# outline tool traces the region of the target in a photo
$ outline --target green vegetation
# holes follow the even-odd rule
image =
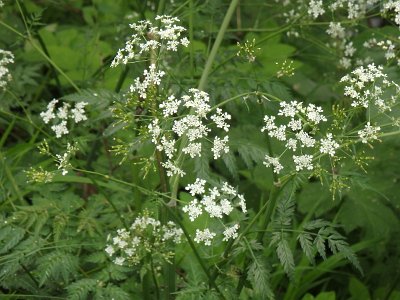
[[[274,299],[333,300],[400,299],[400,184],[399,134],[400,122],[400,45],[399,40],[400,0],[301,0],[297,1],[227,0],[130,1],[126,0],[2,0],[0,4],[0,299]]]

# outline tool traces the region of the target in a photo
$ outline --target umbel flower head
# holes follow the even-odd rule
[[[11,79],[11,76],[7,67],[8,64],[14,63],[14,55],[9,51],[5,51],[7,50],[0,49],[0,88],[4,88]]]
[[[204,243],[204,245],[210,246],[215,237],[223,236],[222,240],[227,241],[238,237],[238,230],[240,226],[237,222],[232,225],[225,224],[224,220],[231,215],[236,208],[244,214],[247,212],[245,199],[242,195],[238,194],[236,190],[226,182],[219,187],[210,187],[206,193],[206,181],[202,179],[197,178],[193,184],[189,184],[186,189],[194,198],[186,205],[182,209],[188,216],[191,222],[195,222],[197,218],[203,215],[207,216],[210,221],[214,220],[219,222],[216,222],[209,227],[205,227],[204,224],[199,224],[201,228],[196,229],[194,241],[198,243]]]
[[[181,242],[181,238],[183,231],[179,228],[170,220],[166,225],[162,225],[161,222],[149,216],[148,212],[144,212],[142,216],[137,217],[129,229],[118,229],[116,235],[114,236],[109,235],[107,239],[108,243],[105,249],[106,253],[112,258],[114,263],[118,265],[137,265],[144,259],[150,255],[155,259],[161,262],[163,260],[168,262],[174,254],[170,249],[171,244],[177,244]]]
[[[187,29],[176,24],[180,23],[178,18],[164,15],[161,16],[156,16],[155,21],[159,23],[159,26],[153,25],[150,21],[146,20],[141,21],[128,25],[133,29],[133,33],[131,36],[126,42],[124,48],[119,49],[116,56],[112,62],[111,67],[117,66],[121,64],[127,64],[130,60],[139,58],[140,56],[145,55],[154,50],[158,49],[161,51],[177,51],[178,46],[181,45],[187,48],[189,41],[186,37],[182,37],[182,33]]]
[[[67,126],[68,120],[72,120],[72,122],[77,123],[87,120],[84,108],[89,103],[83,102],[79,102],[70,110],[71,106],[69,103],[65,102],[60,106],[56,109],[56,107],[59,102],[57,99],[53,99],[47,106],[47,110],[40,113],[40,115],[46,125],[52,120],[54,120],[56,124],[52,125],[51,128],[55,133],[57,138],[59,138],[63,135],[70,133]]]

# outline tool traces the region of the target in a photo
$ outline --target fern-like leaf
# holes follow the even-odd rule
[[[299,240],[301,247],[309,261],[311,262],[309,263],[315,264],[315,260],[314,258],[315,254],[314,253],[314,249],[311,235],[308,233],[300,233],[297,239]]]
[[[283,238],[278,242],[276,251],[279,259],[287,275],[291,278],[293,277],[295,265],[293,255],[288,243],[286,239]]]
[[[89,295],[90,293],[95,291],[96,289],[97,284],[97,280],[93,279],[82,279],[78,281],[71,284],[67,287],[68,297],[69,300],[84,300],[89,299]]]
[[[274,299],[275,297],[270,285],[270,273],[262,259],[256,256],[255,258],[248,268],[247,275],[248,280],[252,283],[256,299]]]

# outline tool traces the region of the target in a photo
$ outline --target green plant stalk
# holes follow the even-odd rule
[[[204,90],[209,75],[217,53],[229,24],[230,21],[234,13],[239,0],[232,0],[229,6],[222,23],[219,30],[215,41],[208,57],[203,71],[198,85],[198,90]],[[171,193],[172,198],[177,198],[177,194],[178,190],[180,177],[177,175],[172,178],[171,185]],[[186,146],[188,141],[187,137],[183,137],[180,146],[178,153],[178,157],[181,157],[181,161],[177,162],[180,166],[183,162],[183,155],[181,156],[180,153],[182,153],[182,149]]]
[[[270,192],[268,201],[266,203],[266,208],[265,215],[260,226],[261,230],[258,233],[256,239],[258,243],[262,244],[263,239],[266,231],[272,219],[273,213],[275,209],[279,192],[283,188],[278,188],[280,183],[276,173],[272,171],[273,181],[274,181]],[[249,257],[245,258],[244,268],[237,287],[237,293],[239,296],[244,285],[245,279],[244,273],[246,275],[245,269],[249,262]],[[269,136],[267,136],[267,148],[270,156],[274,156]]]
[[[195,256],[204,272],[208,278],[210,283],[210,286],[214,288],[220,295],[223,299],[224,297],[222,293],[219,289],[215,282],[215,280],[212,280],[212,277],[207,266],[205,262],[201,257],[198,251],[197,250],[196,246],[190,236],[190,235],[184,226],[179,218],[172,210],[169,206],[166,206],[166,209],[168,209],[170,213],[170,214],[178,225],[179,225],[183,232]]]
[[[61,74],[71,85],[78,93],[80,93],[80,89],[79,88],[59,66],[42,50],[41,47],[37,46],[30,32],[27,24],[26,19],[21,6],[18,0],[17,1],[17,5],[21,15],[25,28],[27,32],[27,39],[32,46],[37,51],[49,62],[51,66]]]
[[[289,290],[285,295],[284,300],[297,299],[301,297],[310,287],[311,284],[320,277],[326,275],[326,273],[342,265],[348,264],[350,262],[345,261],[340,253],[339,253],[330,257],[313,268],[307,273],[302,276],[296,286]],[[369,247],[375,244],[377,241],[376,239],[359,242],[350,248],[356,253]]]
[[[230,240],[227,245],[224,252],[222,259],[217,265],[214,272],[211,276],[211,281],[215,281],[219,274],[218,270],[220,269],[228,262],[228,258],[234,244],[234,240]],[[236,241],[237,242],[241,240],[253,226],[258,220],[268,207],[270,202],[269,199],[266,202],[256,215],[250,222],[246,227],[240,234]],[[286,179],[281,181],[281,188],[276,191],[276,198],[279,194],[279,193],[283,188],[289,181],[291,177],[287,177]]]

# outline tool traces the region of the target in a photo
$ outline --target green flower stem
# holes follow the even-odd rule
[[[208,278],[210,283],[210,286],[216,290],[220,295],[224,300],[225,298],[224,296],[213,279],[205,262],[201,257],[198,251],[197,250],[196,246],[190,236],[190,235],[182,223],[180,219],[172,210],[169,206],[166,206],[166,209],[169,210],[170,214],[176,223],[179,225],[183,232],[195,256],[204,272]]]
[[[217,53],[229,24],[230,21],[234,13],[239,0],[232,0],[229,6],[221,26],[218,33],[215,41],[209,55],[202,74],[198,87],[199,90],[203,90],[205,87],[213,64]]]
[[[204,90],[209,75],[214,61],[217,53],[229,24],[230,21],[234,13],[239,0],[232,0],[229,6],[223,21],[218,32],[217,36],[210,53],[208,57],[203,71],[198,85],[198,90]],[[179,175],[174,176],[171,181],[171,186],[172,198],[177,198],[177,194],[179,186],[179,179],[180,179]],[[180,143],[180,147],[178,153],[182,153],[182,149],[186,146],[188,141],[187,137],[184,137]],[[178,165],[182,165],[184,156],[180,159],[182,160],[178,161]]]
[[[18,0],[17,1],[17,5],[21,15],[25,28],[27,32],[27,39],[34,49],[50,63],[50,65],[64,77],[78,93],[80,93],[80,89],[63,70],[51,59],[49,55],[47,55],[45,50],[48,50],[46,49],[44,50],[36,44],[31,34],[24,14],[21,6]]]

